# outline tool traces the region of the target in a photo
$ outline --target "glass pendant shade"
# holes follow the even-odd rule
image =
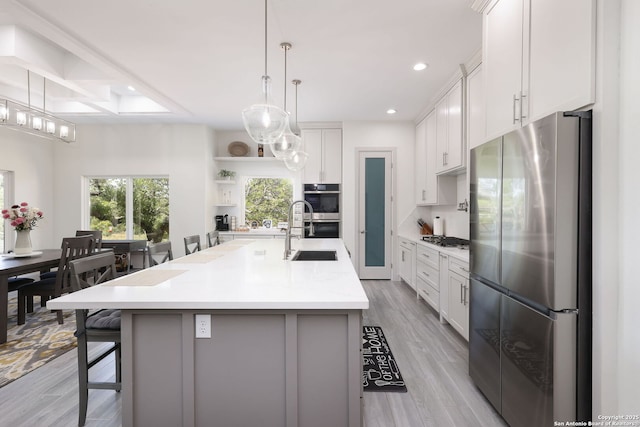
[[[293,154],[299,150],[302,142],[300,137],[291,132],[290,128],[287,126],[282,136],[275,142],[270,145],[270,148],[274,156],[279,159],[284,160],[291,157]]]
[[[309,155],[305,152],[295,151],[290,158],[285,159],[285,163],[288,169],[292,171],[298,171],[304,168],[306,164]]]
[[[282,108],[278,107],[270,102],[270,80],[269,76],[263,76],[263,99],[262,103],[254,104],[242,111],[242,116],[244,125],[246,130],[250,136],[256,143],[265,144],[272,144],[278,140],[283,134],[288,124],[288,115]]]

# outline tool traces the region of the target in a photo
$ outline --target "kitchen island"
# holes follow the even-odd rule
[[[313,239],[294,241],[294,249],[337,251],[337,261],[283,261],[283,240],[235,240],[98,286],[49,301],[48,309],[122,308],[123,382],[123,426],[288,426],[360,426],[362,422],[361,348],[362,310],[368,308],[368,301],[341,239]],[[210,320],[211,338],[196,338],[196,314]]]

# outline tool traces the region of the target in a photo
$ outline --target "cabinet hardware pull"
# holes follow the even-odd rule
[[[402,259],[401,259],[404,263],[405,259],[405,253],[406,252],[402,251]]]
[[[430,276],[428,273],[421,271],[421,275],[422,274],[427,277],[431,277]]]
[[[464,294],[463,305],[465,305],[466,306],[468,302],[467,299],[467,286],[463,286],[464,290]]]
[[[516,97],[516,94],[514,94],[513,97],[513,114],[512,116],[513,120],[512,124],[514,124],[520,119],[516,118],[516,102],[520,100]]]
[[[422,200],[424,201],[426,198],[425,194],[425,190],[422,190]]]
[[[524,94],[526,93],[520,92],[520,114],[521,120],[524,119],[528,118],[527,117],[524,113],[523,104],[524,106],[524,98],[528,95]]]
[[[460,288],[460,303],[463,304],[464,304],[463,295],[463,287],[465,287],[461,285]]]
[[[461,267],[460,268],[461,270],[467,273],[469,273],[469,270],[467,268]]]

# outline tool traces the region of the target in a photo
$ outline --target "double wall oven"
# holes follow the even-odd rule
[[[313,215],[312,219],[308,207],[305,206],[305,238],[340,238],[340,184],[304,184],[304,200],[308,202],[313,208]],[[310,220],[313,220],[314,236],[309,236],[309,230]]]

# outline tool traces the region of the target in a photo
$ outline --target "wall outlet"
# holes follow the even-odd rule
[[[195,314],[195,338],[211,338],[211,314]]]

